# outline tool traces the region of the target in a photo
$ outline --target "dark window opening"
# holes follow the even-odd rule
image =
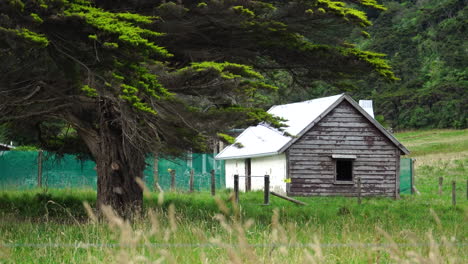
[[[336,181],[352,181],[353,179],[353,175],[352,170],[353,172],[352,160],[342,160],[338,159],[337,161],[336,159]]]

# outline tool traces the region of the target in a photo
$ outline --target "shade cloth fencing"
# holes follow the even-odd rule
[[[58,157],[50,153],[44,152],[41,159],[42,168],[39,170],[39,152],[35,151],[0,151],[0,189],[23,189],[34,188],[38,186],[38,171],[42,170],[42,186],[50,188],[92,188],[96,189],[97,183],[97,176],[95,168],[96,164],[92,161],[88,160],[79,160],[75,155],[66,155]],[[146,160],[147,165],[144,174],[144,180],[147,186],[152,190],[157,189],[155,178],[163,190],[169,190],[171,186],[171,170],[175,171],[175,186],[177,190],[189,190],[190,173],[193,168],[194,175],[194,190],[209,190],[211,185],[211,170],[214,170],[215,176],[216,188],[224,188],[225,184],[225,180],[224,161],[214,161],[214,154],[198,153],[190,153],[183,158],[173,159],[167,159],[161,158],[157,159],[157,170],[154,164],[156,159],[150,155]]]

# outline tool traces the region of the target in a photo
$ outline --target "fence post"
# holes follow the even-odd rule
[[[269,205],[270,197],[270,177],[269,175],[265,175],[264,178],[264,203],[265,205]]]
[[[416,159],[411,159],[411,194],[414,194],[415,192],[415,187],[414,189],[415,183],[415,169],[414,171]]]
[[[439,177],[439,194],[441,197],[442,193],[443,179],[443,177]]]
[[[239,175],[234,175],[234,195],[235,203],[238,204],[239,202]]]
[[[175,170],[171,170],[170,172],[171,178],[171,191],[175,191],[175,184],[176,172]]]
[[[358,190],[358,204],[361,204],[361,178],[359,177],[357,178]]]
[[[454,181],[456,180],[452,181],[452,205],[455,206],[456,206],[456,181]]]
[[[154,191],[155,190],[159,189],[157,187],[159,183],[159,176],[158,165],[159,161],[158,156],[155,152],[154,154],[153,165],[153,178],[154,184],[153,182],[154,187]]]
[[[37,183],[37,185],[40,189],[42,186],[42,179],[43,167],[42,169],[43,161],[42,163],[43,157],[43,151],[41,150],[38,151],[38,156],[37,160],[38,166]]]
[[[191,169],[190,172],[189,188],[189,191],[192,192],[194,191],[194,169]]]
[[[216,185],[215,178],[215,171],[213,168],[210,173],[211,173],[211,195],[214,196],[216,191],[215,190]]]

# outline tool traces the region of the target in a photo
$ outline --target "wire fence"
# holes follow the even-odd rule
[[[27,189],[34,188],[39,186],[51,188],[91,188],[96,189],[97,184],[96,163],[89,160],[81,160],[77,157],[73,155],[64,155],[59,157],[50,153],[45,152],[41,155],[36,151],[0,151],[0,189]],[[215,174],[215,182],[216,188],[224,188],[225,184],[225,176],[224,161],[216,161],[213,154],[199,153],[191,153],[182,158],[176,159],[155,158],[150,156],[146,160],[147,165],[144,174],[144,181],[150,190],[156,190],[160,187],[164,190],[171,190],[171,170],[175,177],[175,190],[189,190],[190,174],[193,169],[193,189],[197,191],[210,189],[211,185],[211,171],[214,170]]]

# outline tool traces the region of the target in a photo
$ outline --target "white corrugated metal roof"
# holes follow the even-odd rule
[[[240,135],[236,138],[236,142],[244,146],[240,148],[234,144],[227,147],[216,156],[216,159],[230,159],[256,157],[275,155],[280,153],[282,148],[295,138],[287,136],[282,132],[274,128],[269,127],[266,125],[256,125],[258,126],[248,128]],[[283,130],[293,136],[299,135],[303,130],[332,105],[344,95],[341,94],[333,96],[320,98],[307,101],[275,106],[271,107],[267,112],[277,116],[286,119],[284,123],[288,126]]]

